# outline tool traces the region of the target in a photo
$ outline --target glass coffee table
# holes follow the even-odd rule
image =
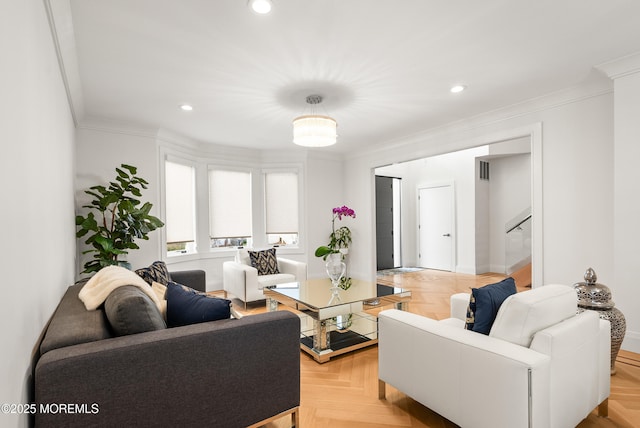
[[[351,287],[347,291],[340,289],[338,293],[339,301],[332,300],[331,283],[330,279],[315,279],[302,282],[285,283],[263,289],[268,311],[277,311],[279,303],[298,312],[301,319],[301,349],[309,354],[320,363],[327,362],[332,357],[378,343],[377,314],[382,309],[392,307],[405,311],[411,298],[411,292],[405,289],[354,279]]]

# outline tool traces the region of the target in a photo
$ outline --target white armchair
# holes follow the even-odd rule
[[[513,428],[521,427],[554,428],[574,427],[598,406],[600,416],[606,416],[610,384],[610,323],[600,319],[596,313],[588,310],[576,316],[577,298],[574,288],[561,285],[548,285],[512,295],[504,301],[488,336],[463,329],[469,294],[457,294],[451,297],[452,318],[440,321],[397,310],[389,310],[379,313],[379,398],[385,398],[385,384],[389,384],[462,427]]]
[[[258,275],[258,270],[251,266],[249,255],[247,249],[242,249],[237,252],[234,261],[227,261],[223,263],[223,285],[225,292],[230,294],[244,302],[246,308],[247,302],[259,301],[264,299],[262,291],[264,287],[290,282],[306,281],[307,277],[307,267],[306,263],[279,257],[277,257],[278,269],[280,273],[267,275]]]

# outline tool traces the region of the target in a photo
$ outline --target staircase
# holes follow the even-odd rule
[[[506,235],[505,248],[505,258],[506,274],[513,277],[518,287],[527,287],[531,286],[531,235],[532,223],[531,206],[506,223],[505,228]]]
[[[531,272],[532,267],[531,262],[523,267],[509,275],[515,279],[516,287],[520,290],[524,288],[531,287],[532,281],[532,270]]]

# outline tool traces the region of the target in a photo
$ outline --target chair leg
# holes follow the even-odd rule
[[[294,428],[295,428],[299,426],[299,414],[300,410],[299,407],[291,413],[291,427]]]
[[[378,398],[381,399],[385,399],[386,397],[386,384],[384,381],[380,380],[378,380]]]
[[[608,398],[606,398],[603,402],[599,404],[598,409],[598,416],[601,417],[608,417]]]
[[[296,428],[299,424],[300,417],[299,415],[300,411],[300,407],[298,406],[294,408],[283,412],[253,424],[247,428],[260,428],[274,421],[285,417],[290,415],[291,419],[292,427]]]

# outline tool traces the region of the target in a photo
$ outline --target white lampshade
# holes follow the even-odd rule
[[[337,124],[335,120],[329,116],[319,115],[303,115],[293,120],[293,142],[298,145],[308,147],[325,147],[335,144],[337,140]]]
[[[325,147],[335,144],[337,140],[337,123],[334,119],[327,115],[317,114],[317,108],[322,102],[324,98],[320,95],[310,95],[306,97],[306,102],[308,106],[309,112],[298,117],[293,120],[293,142],[298,145],[308,147]]]

